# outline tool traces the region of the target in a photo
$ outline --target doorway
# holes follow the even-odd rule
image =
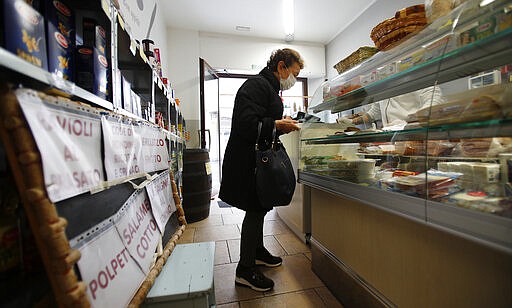
[[[213,71],[205,61],[201,59],[206,66],[210,68],[215,77],[204,81],[204,91],[201,89],[201,102],[205,102],[204,109],[201,107],[201,123],[204,118],[204,135],[201,139],[203,145],[212,144],[208,147],[210,150],[210,160],[212,175],[212,197],[218,193],[222,176],[222,165],[225,149],[230,135],[231,127],[232,113],[236,94],[241,85],[249,78],[255,76],[250,74],[243,74],[217,73]],[[308,87],[306,78],[298,77],[295,85],[290,89],[281,93],[284,106],[283,116],[295,116],[297,112],[307,110]]]

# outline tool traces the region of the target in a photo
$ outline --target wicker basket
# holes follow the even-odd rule
[[[380,50],[374,47],[365,46],[361,47],[357,50],[344,59],[337,63],[334,67],[338,72],[340,74],[345,71],[355,66],[360,63],[369,58]]]

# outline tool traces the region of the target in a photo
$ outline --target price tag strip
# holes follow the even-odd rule
[[[77,264],[83,281],[87,286],[87,295],[92,307],[127,307],[131,299],[145,278],[145,274],[130,255],[128,250],[121,239],[115,227],[112,225],[97,236],[88,242],[80,248],[81,257]]]
[[[152,209],[153,215],[160,230],[163,233],[165,229],[165,226],[171,216],[176,210],[176,205],[173,196],[170,175],[168,170],[163,172],[150,183],[146,187],[147,193],[149,197]]]
[[[135,175],[143,175],[142,158],[142,138],[135,129],[136,123],[129,120],[116,117],[103,115],[101,119],[104,140],[105,156],[105,167],[108,181],[113,181],[129,177]]]
[[[149,273],[153,259],[153,255],[158,245],[161,235],[159,229],[151,211],[150,201],[145,189],[135,191],[125,204],[120,218],[115,224],[117,230],[125,246],[128,250],[130,254],[136,261],[142,270],[146,275]]]

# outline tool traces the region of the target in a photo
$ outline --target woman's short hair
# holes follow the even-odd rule
[[[267,62],[267,68],[271,70],[272,72],[276,72],[279,61],[284,61],[285,65],[289,68],[295,62],[299,64],[300,68],[303,69],[304,67],[304,62],[299,53],[292,49],[286,48],[274,50],[271,55],[269,60]]]

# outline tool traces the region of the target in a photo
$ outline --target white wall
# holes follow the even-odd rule
[[[295,42],[287,43],[277,40],[253,38],[242,36],[229,36],[225,35],[200,32],[200,54],[212,67],[247,71],[254,70],[257,72],[264,67],[272,51],[283,48],[291,48],[297,50],[301,55],[305,62],[305,66],[300,75],[302,77],[309,77],[316,78],[325,76],[325,47],[321,44],[316,44]]]
[[[281,41],[249,38],[238,36],[229,36],[181,29],[167,28],[168,77],[175,92],[175,96],[180,99],[182,112],[187,122],[187,129],[195,136],[199,126],[200,115],[199,106],[199,58],[203,58],[214,68],[255,74],[266,65],[268,58],[273,50],[285,47],[293,48],[299,52],[305,61],[305,68],[301,72],[301,77],[308,77],[309,93],[313,93],[325,76],[325,48],[322,44],[294,43],[288,44]],[[198,147],[195,137],[191,142],[187,143],[187,147]]]
[[[402,8],[418,4],[424,2],[417,0],[378,0],[372,5],[348,27],[329,43],[326,48],[326,61],[327,76],[330,80],[338,74],[336,70],[333,66],[340,61],[362,46],[375,46],[370,37],[371,30],[380,22],[388,18],[393,17],[396,11]]]
[[[162,10],[160,10],[155,0],[147,0],[143,1],[131,0],[120,0],[119,2],[121,14],[124,18],[127,25],[127,31],[131,34],[133,38],[141,41],[144,39],[148,38],[154,41],[155,47],[160,48],[162,68],[165,76],[168,68],[168,61],[167,42],[166,25]],[[155,15],[152,22],[153,11]],[[138,5],[142,3],[142,7]]]

